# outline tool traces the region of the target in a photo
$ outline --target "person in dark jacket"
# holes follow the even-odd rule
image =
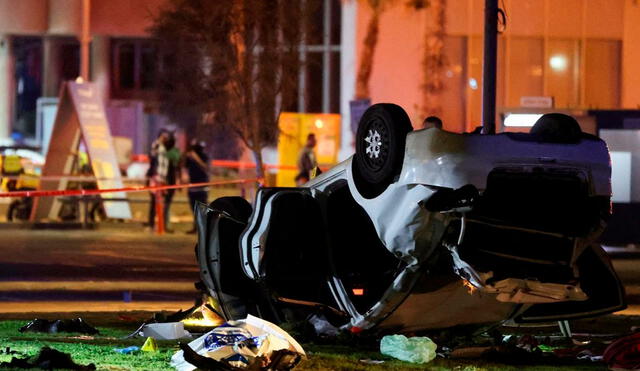
[[[297,165],[298,169],[298,173],[295,178],[296,184],[298,186],[300,186],[307,182],[311,179],[312,171],[318,166],[315,154],[313,150],[317,143],[316,139],[315,134],[311,133],[307,135],[307,140],[305,145],[300,151],[298,155]]]
[[[209,172],[208,157],[204,151],[205,143],[195,139],[191,141],[189,149],[185,154],[183,158],[183,165],[188,175],[188,180],[190,184],[199,183],[205,183],[209,181]],[[198,187],[192,187],[188,188],[188,195],[192,211],[195,211],[196,202],[207,203],[208,193],[208,187],[204,186],[200,186]],[[186,232],[190,234],[196,233],[195,219],[193,227],[190,231]]]

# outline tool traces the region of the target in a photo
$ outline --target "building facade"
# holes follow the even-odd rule
[[[640,5],[637,0],[505,0],[500,2],[506,16],[499,37],[497,96],[498,113],[519,105],[523,96],[552,96],[557,109],[612,108],[640,108]],[[483,0],[432,0],[426,8],[420,0],[408,1],[389,1],[380,14],[379,33],[374,55],[369,89],[372,102],[392,102],[403,105],[418,128],[425,114],[435,113],[442,117],[446,130],[467,131],[481,123]],[[36,135],[37,98],[56,97],[62,81],[75,78],[79,73],[79,35],[81,27],[82,0],[0,0],[0,139],[18,132],[27,137]],[[90,69],[91,80],[98,84],[109,104],[109,115],[116,132],[136,136],[137,150],[145,146],[148,133],[160,118],[152,116],[158,109],[154,94],[157,63],[153,42],[147,32],[154,14],[167,0],[91,0],[90,31],[92,39]],[[343,118],[341,158],[352,153],[353,132],[350,123],[349,103],[355,96],[356,77],[372,12],[368,0],[322,0],[322,6],[313,18],[319,32],[309,36],[299,51],[304,64],[299,73],[298,106],[289,108],[296,111],[341,113]],[[438,11],[434,3],[443,7],[442,47],[438,50],[442,63],[437,72],[441,88],[425,97],[424,83],[433,78],[424,63],[428,32],[432,32]]]

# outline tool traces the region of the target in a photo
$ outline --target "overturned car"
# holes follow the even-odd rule
[[[414,131],[405,110],[393,104],[377,104],[368,109],[359,124],[355,155],[299,188],[262,188],[257,193],[254,207],[240,197],[227,197],[197,206],[198,243],[196,249],[202,280],[228,320],[252,314],[277,322],[321,310],[332,313],[333,325],[349,330],[414,331],[462,325],[509,321],[519,323],[559,321],[605,314],[625,308],[623,288],[604,251],[596,242],[610,213],[610,158],[605,142],[580,131],[575,121],[564,122],[556,116],[538,125],[536,134],[505,133],[496,135],[456,134],[434,128]]]

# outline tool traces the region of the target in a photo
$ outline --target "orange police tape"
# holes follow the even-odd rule
[[[252,162],[245,162],[229,160],[211,160],[211,166],[215,168],[224,168],[247,169],[252,169],[256,168],[256,164]],[[280,170],[298,170],[299,168],[295,165],[288,165],[272,164],[265,163],[263,166],[265,170],[271,170],[275,169]],[[320,164],[319,166],[322,171],[326,171],[334,165],[326,164]]]
[[[96,195],[104,193],[109,193],[124,192],[128,193],[132,192],[155,191],[174,189],[222,185],[233,184],[261,183],[263,179],[255,178],[253,179],[243,179],[209,182],[196,183],[173,185],[151,186],[125,187],[121,188],[103,189],[77,190],[44,190],[22,191],[0,192],[0,197],[40,197],[63,196],[75,196]]]
[[[212,186],[234,184],[240,184],[255,183],[262,184],[263,180],[258,178],[251,179],[242,179],[208,182],[173,185],[129,187],[106,189],[76,190],[43,190],[0,192],[0,198],[7,197],[43,197],[66,196],[81,196],[98,195],[104,193],[110,193],[123,192],[127,193],[134,192],[154,192],[154,197],[156,197],[156,214],[158,221],[156,224],[156,233],[160,235],[164,234],[165,230],[162,202],[162,198],[159,191],[174,189],[180,189],[196,187]]]

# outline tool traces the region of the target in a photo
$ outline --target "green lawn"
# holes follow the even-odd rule
[[[75,362],[82,364],[94,363],[99,370],[172,370],[169,364],[170,358],[177,349],[177,341],[159,341],[159,352],[151,353],[141,352],[137,354],[125,355],[114,352],[113,348],[120,348],[136,345],[141,347],[145,339],[141,337],[130,339],[122,338],[135,329],[150,313],[127,314],[124,320],[113,313],[106,314],[84,314],[84,318],[100,330],[100,335],[90,337],[71,334],[54,334],[19,333],[18,329],[28,321],[24,319],[13,319],[0,322],[0,350],[10,347],[12,351],[20,352],[17,356],[36,355],[42,346],[48,346],[57,350],[71,354]],[[351,346],[342,342],[341,345],[333,345],[302,344],[310,357],[298,366],[295,370],[378,370],[382,371],[419,370],[448,370],[465,371],[488,370],[597,370],[606,368],[603,364],[575,363],[561,365],[542,360],[533,364],[508,365],[480,360],[454,360],[438,358],[427,365],[415,365],[382,356],[374,347]],[[385,360],[382,365],[373,365],[360,362],[361,359]],[[9,361],[13,357],[2,352],[0,356],[0,361]],[[55,318],[50,315],[41,318]],[[70,314],[65,318],[72,318]]]

